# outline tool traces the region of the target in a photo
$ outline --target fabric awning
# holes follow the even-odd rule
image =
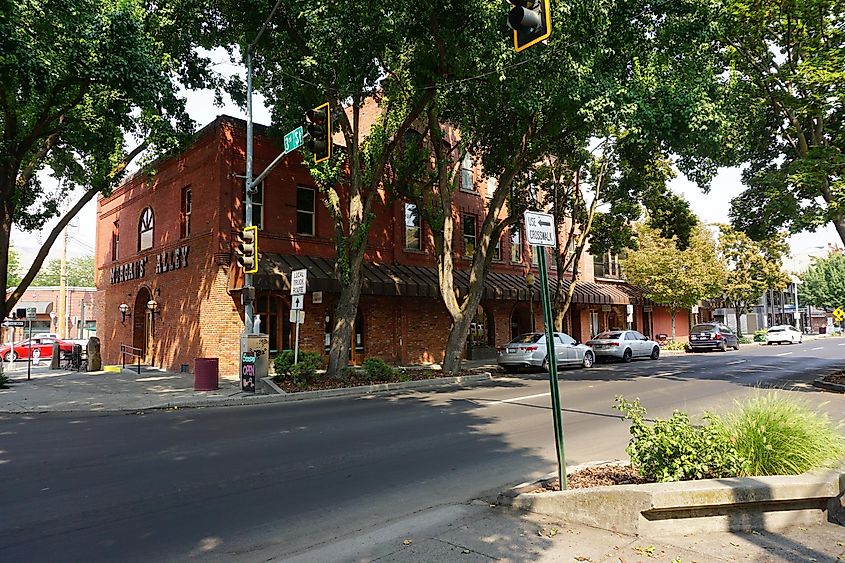
[[[340,286],[334,275],[334,262],[330,258],[262,253],[258,271],[252,279],[256,289],[263,291],[290,291],[290,272],[300,269],[308,270],[308,291],[340,292]],[[439,297],[437,268],[394,264],[378,264],[366,262],[363,269],[362,295],[375,295],[419,297]],[[645,303],[641,291],[627,284],[577,282],[572,302],[583,304],[612,304]],[[484,287],[484,300],[529,300],[531,293],[522,274],[489,272]],[[455,287],[461,292],[469,291],[469,272],[465,270],[454,270]],[[558,280],[551,279],[552,291]],[[562,279],[567,289],[571,281]]]
[[[36,310],[36,314],[48,314],[53,311],[53,302],[49,301],[19,301],[14,307],[14,309],[21,308],[29,308],[34,307]]]

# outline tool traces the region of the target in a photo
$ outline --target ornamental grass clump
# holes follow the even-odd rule
[[[796,475],[812,469],[831,465],[845,458],[845,438],[825,413],[816,412],[797,399],[770,392],[765,394],[761,393],[743,402],[737,402],[737,409],[723,417],[725,425],[738,454],[743,460],[742,476],[784,475]]]

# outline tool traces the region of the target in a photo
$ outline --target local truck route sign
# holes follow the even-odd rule
[[[536,212],[524,211],[524,218],[526,237],[529,244],[537,246],[552,247],[556,247],[556,236],[553,216],[550,214]]]
[[[307,271],[306,269],[296,270],[291,272],[291,295],[301,295],[306,293]]]

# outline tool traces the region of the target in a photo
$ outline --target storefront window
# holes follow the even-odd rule
[[[275,295],[259,295],[256,299],[256,311],[257,315],[260,319],[260,329],[262,333],[268,334],[270,353],[277,353],[280,348],[278,324],[280,299]]]
[[[470,327],[470,331],[468,339],[468,344],[472,347],[481,347],[494,345],[492,341],[493,339],[492,322],[483,307],[479,305],[473,318]]]

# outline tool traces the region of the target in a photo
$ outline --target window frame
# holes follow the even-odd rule
[[[475,182],[474,165],[472,155],[467,151],[461,159],[460,172],[460,191],[467,193],[477,194],[478,192],[475,186]]]
[[[516,229],[511,231],[510,243],[511,245],[511,263],[518,264],[523,262],[522,253],[522,244],[521,229]],[[516,253],[516,257],[514,256]]]
[[[139,217],[138,226],[138,238],[137,251],[141,252],[152,249],[154,244],[155,215],[151,206],[145,206]],[[145,235],[148,235],[148,245],[144,247],[145,241]]]
[[[477,219],[476,215],[469,213],[464,213],[461,220],[462,224],[463,255],[464,259],[471,259],[476,249],[478,236],[477,223]],[[473,232],[471,236],[472,240],[471,244],[472,248],[471,252],[467,252],[467,217],[472,219]]]
[[[113,224],[112,237],[111,239],[112,261],[119,261],[119,221],[114,221]]]
[[[296,190],[296,199],[295,203],[296,209],[296,215],[295,234],[298,236],[305,236],[312,237],[316,236],[316,189],[311,187],[301,185],[297,185]],[[311,211],[299,208],[299,196],[300,190],[309,191],[311,195],[312,208]],[[300,232],[300,214],[310,215],[311,231],[310,233]]]
[[[192,190],[190,186],[187,186],[182,189],[181,196],[180,229],[180,238],[184,239],[189,237],[191,233],[192,198]]]
[[[404,237],[403,248],[407,251],[419,252],[423,251],[422,230],[422,222],[417,205],[411,202],[403,202],[404,220]],[[409,226],[408,222],[409,216],[409,207],[413,207],[413,211],[411,212],[416,218],[416,226]],[[416,246],[409,245],[409,238],[408,233],[413,230],[416,230]]]

